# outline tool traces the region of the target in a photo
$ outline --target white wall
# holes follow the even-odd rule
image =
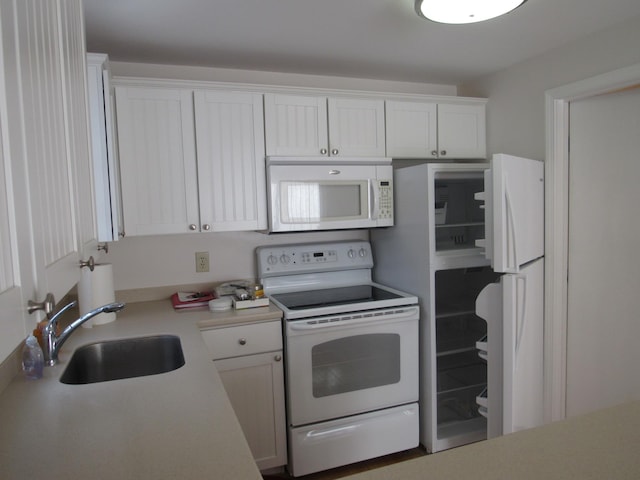
[[[110,244],[108,254],[102,256],[100,262],[113,264],[115,290],[126,290],[165,286],[210,283],[217,283],[230,280],[256,277],[255,258],[255,247],[268,244],[296,243],[350,239],[368,239],[368,230],[356,230],[354,231],[314,232],[298,234],[277,234],[269,235],[256,232],[212,233],[203,233],[141,237],[128,237]],[[210,273],[195,273],[195,252],[209,251],[210,263]]]
[[[544,94],[545,90],[564,85],[633,64],[640,63],[640,16],[596,33],[499,72],[460,86],[457,92],[463,96],[475,96],[488,97],[487,118],[488,154],[502,152],[544,160],[545,152],[545,109]]]

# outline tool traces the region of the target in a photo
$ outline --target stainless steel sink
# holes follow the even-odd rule
[[[65,384],[87,384],[136,377],[154,375],[169,372],[182,367],[185,363],[184,357],[179,337],[170,335],[159,335],[93,343],[77,348],[59,381]]]

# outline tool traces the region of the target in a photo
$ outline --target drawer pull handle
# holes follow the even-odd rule
[[[282,356],[278,354],[278,355],[275,356],[274,359],[276,362],[280,362],[282,360]]]
[[[242,345],[246,345],[247,341],[245,338],[240,338],[238,341],[239,344]]]

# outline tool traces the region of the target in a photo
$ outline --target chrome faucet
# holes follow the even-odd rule
[[[52,316],[43,330],[45,365],[54,366],[58,360],[58,353],[63,344],[76,329],[84,323],[100,313],[107,313],[120,311],[125,307],[125,303],[121,303],[117,302],[104,305],[88,312],[74,321],[63,330],[60,335],[56,335],[58,320],[63,313],[76,305],[77,301],[73,301],[66,305],[58,312]]]

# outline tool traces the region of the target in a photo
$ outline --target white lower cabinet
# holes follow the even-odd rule
[[[284,377],[281,324],[277,321],[202,330],[202,334],[242,428],[260,471],[282,466],[287,463]]]

